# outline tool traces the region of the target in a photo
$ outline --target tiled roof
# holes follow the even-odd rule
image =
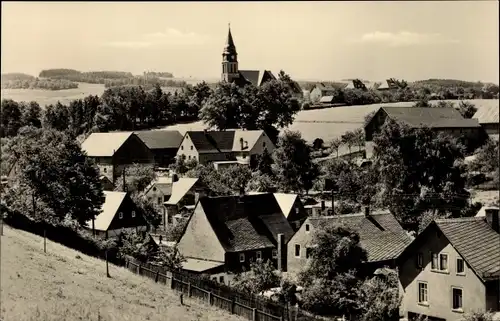
[[[182,269],[190,271],[201,272],[203,272],[214,268],[219,267],[224,265],[224,262],[219,262],[202,260],[191,258],[186,258],[184,262],[182,264]]]
[[[138,131],[134,133],[151,149],[167,149],[172,148],[176,149],[179,148],[183,138],[179,131],[159,130],[150,130],[146,131]]]
[[[452,108],[420,107],[381,107],[391,119],[403,122],[414,128],[417,128],[425,126],[432,128],[476,128],[480,126],[477,120],[473,119],[464,119],[456,109]]]
[[[165,203],[165,204],[170,205],[177,205],[182,199],[191,189],[196,183],[198,180],[198,178],[192,178],[182,177],[172,184],[172,193],[169,199]]]
[[[277,243],[277,234],[283,233],[286,241],[293,235],[293,230],[283,214],[273,194],[258,194],[256,195],[246,195],[242,197],[236,196],[215,197],[211,198],[207,197],[200,198],[198,205],[202,207],[213,229],[226,251],[233,252],[262,249],[275,246]]]
[[[484,217],[473,217],[471,218],[443,219],[434,221],[436,224],[456,250],[476,273],[483,279],[488,279],[491,277],[500,277],[500,234],[493,230]]]
[[[82,144],[82,150],[86,152],[88,156],[97,157],[109,157],[113,156],[116,151],[126,142],[133,133],[131,132],[110,132],[108,133],[92,133]]]
[[[126,193],[124,192],[104,191],[105,201],[102,207],[102,212],[98,215],[96,217],[94,221],[94,229],[102,231],[107,231],[109,227],[119,208],[126,196]],[[92,222],[90,219],[87,223],[87,226],[91,228],[92,226]]]
[[[392,214],[385,212],[374,212],[368,217],[361,213],[355,214],[315,217],[311,217],[307,220],[316,228],[332,222],[340,223],[352,229],[358,233],[360,237],[360,244],[366,250],[368,258],[368,262],[372,262],[383,261],[397,258],[411,242],[411,238],[401,226]]]
[[[480,106],[477,111],[474,115],[473,118],[477,119],[480,124],[493,123],[499,124],[500,120],[499,111],[500,107],[499,107],[498,103],[495,104],[488,105],[482,106]]]
[[[240,139],[243,139],[244,142],[248,142],[248,147],[243,150],[251,150],[259,138],[264,132],[261,130],[228,130],[226,131],[189,131],[186,133],[190,138],[197,151],[200,153],[206,153],[240,151],[242,150]]]
[[[263,82],[264,77],[266,77],[270,79],[276,79],[275,77],[270,71],[266,70],[239,70],[240,75],[254,86],[261,86]]]

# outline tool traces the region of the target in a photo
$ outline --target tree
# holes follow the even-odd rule
[[[249,271],[236,274],[231,284],[232,287],[240,291],[254,294],[258,294],[271,288],[280,286],[280,278],[275,269],[274,265],[270,260],[264,261],[258,259],[257,261],[250,264],[250,269]]]
[[[32,129],[20,134],[18,138],[15,149],[15,153],[21,173],[18,178],[20,184],[30,188],[37,203],[41,200],[53,213],[54,219],[61,221],[68,214],[80,224],[84,225],[87,221],[94,218],[100,213],[104,198],[97,168],[83,153],[78,143],[63,133],[52,130]]]
[[[41,108],[37,102],[33,101],[27,104],[21,104],[23,105],[22,110],[22,119],[21,121],[23,126],[33,126],[31,127],[41,128],[42,123],[41,122],[42,112]]]
[[[19,104],[11,99],[3,99],[1,103],[1,137],[6,137],[13,136],[17,135],[18,130],[22,127],[22,114],[20,109]]]
[[[222,168],[218,170],[221,179],[220,183],[224,184],[226,186],[236,194],[237,194],[241,191],[245,191],[248,183],[252,176],[252,173],[249,167],[244,165],[233,165],[226,168]]]
[[[359,128],[355,130],[354,130],[352,134],[352,136],[353,142],[355,146],[358,146],[358,149],[360,152],[363,147],[364,149],[365,141],[365,135],[363,129]]]
[[[413,106],[414,107],[431,107],[431,103],[430,105],[428,98],[425,96],[417,101]]]
[[[313,142],[313,149],[318,150],[322,150],[324,142],[323,139],[319,138],[316,138]]]
[[[146,198],[138,195],[136,192],[131,195],[132,200],[147,222],[151,227],[156,228],[161,224],[163,208],[158,208],[159,206]]]
[[[46,106],[43,115],[43,126],[49,129],[51,128],[60,131],[65,131],[68,127],[70,123],[70,118],[68,108],[68,106],[64,105],[57,101],[56,105],[51,104]]]
[[[350,154],[351,152],[351,148],[356,144],[355,140],[356,138],[354,132],[350,131],[347,132],[341,136],[342,143],[348,147],[349,151]]]
[[[276,189],[275,184],[273,180],[273,177],[268,174],[262,173],[259,171],[253,173],[250,179],[247,184],[246,190],[249,192],[274,192]]]
[[[273,153],[273,171],[276,175],[277,183],[280,189],[286,192],[291,191],[307,191],[312,188],[314,181],[319,173],[317,165],[311,161],[311,149],[299,132],[285,131],[284,135],[280,137],[276,148]]]
[[[447,101],[443,101],[444,100],[437,102],[438,103],[432,105],[433,107],[442,108],[455,108],[455,104],[453,102]]]
[[[199,164],[196,167],[186,172],[185,176],[187,177],[198,178],[201,185],[206,186],[214,196],[225,196],[232,195],[235,193],[231,186],[227,186],[224,182],[220,172],[216,170],[213,166],[206,166]]]
[[[339,156],[339,148],[343,145],[343,141],[339,138],[335,138],[331,141],[330,145],[333,152],[334,150],[336,153],[337,159]]]
[[[463,117],[467,119],[468,119],[472,118],[477,111],[478,110],[476,106],[475,108],[475,105],[469,102],[465,101],[460,101],[458,105],[458,110]]]
[[[404,227],[416,230],[422,213],[428,210],[432,210],[442,213],[450,212],[453,216],[459,215],[461,209],[467,206],[468,193],[465,189],[466,178],[464,174],[465,168],[463,164],[464,148],[456,139],[442,133],[438,134],[427,127],[416,129],[390,120],[382,126],[380,134],[374,137],[374,168],[377,172],[380,185],[380,198],[400,220]]]
[[[140,164],[133,164],[125,168],[124,173],[122,179],[118,179],[116,185],[116,191],[126,191],[131,193],[135,193],[143,191],[149,184],[156,180],[157,174],[154,169],[154,166],[150,165]],[[126,187],[123,186],[124,180]]]
[[[401,302],[401,298],[399,294],[398,281],[397,273],[391,270],[387,275],[381,276],[375,276],[367,280],[360,286],[359,301],[360,306],[359,317],[359,321],[397,321],[400,319],[399,314],[399,307]]]
[[[272,167],[273,161],[272,155],[268,152],[267,148],[265,148],[261,155],[258,155],[257,160],[257,165],[256,170],[262,174],[272,176],[274,175],[272,171]]]
[[[197,166],[197,161],[194,159],[188,160],[186,161],[186,155],[177,156],[174,163],[169,165],[169,170],[181,175],[185,174],[189,171]]]
[[[326,224],[316,231],[313,236],[311,258],[304,270],[299,274],[299,278],[305,289],[302,295],[303,304],[304,308],[318,314],[339,316],[344,315],[356,315],[358,309],[358,290],[361,283],[358,276],[360,266],[367,258],[366,251],[360,246],[359,234],[341,224]]]
[[[495,171],[499,169],[500,158],[499,153],[499,142],[491,139],[486,142],[486,144],[480,148],[476,154],[476,158],[473,160],[469,166],[471,170],[475,171],[479,171],[483,173],[490,173]]]

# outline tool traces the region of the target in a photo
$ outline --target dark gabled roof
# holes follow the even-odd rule
[[[227,252],[236,252],[261,249],[277,246],[277,234],[283,234],[286,242],[293,234],[293,230],[289,223],[282,213],[280,208],[273,194],[259,194],[257,195],[233,196],[215,197],[211,198],[207,197],[200,198],[198,206],[202,206],[204,212],[219,240]]]
[[[186,133],[186,137],[188,134],[192,142],[198,152],[225,152],[232,151],[234,138],[235,134],[234,131],[189,131]]]
[[[250,83],[255,86],[261,86],[263,82],[269,79],[276,79],[276,78],[270,71],[266,70],[239,70],[240,75]]]
[[[500,277],[500,234],[493,230],[484,217],[473,217],[471,218],[441,219],[434,222],[435,224],[442,232],[456,250],[475,272],[478,276],[484,280]]]
[[[422,107],[380,107],[388,116],[390,118],[394,120],[403,122],[414,128],[419,128],[425,126],[432,128],[476,128],[480,126],[477,120],[473,119],[466,119],[454,108]]]
[[[315,217],[308,218],[308,220],[316,229],[330,223],[340,223],[359,233],[361,246],[366,250],[368,258],[368,262],[376,262],[389,260],[397,258],[411,242],[411,238],[391,213],[387,212],[372,212],[368,218],[363,213],[355,214]]]
[[[145,131],[138,131],[134,133],[147,145],[149,149],[171,149],[169,148],[175,149],[179,148],[183,138],[179,131],[159,130],[149,130]]]

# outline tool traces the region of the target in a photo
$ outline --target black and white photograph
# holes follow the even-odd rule
[[[444,1],[219,1],[207,2],[1,1],[0,219],[0,321],[500,321],[500,239],[499,2],[494,0]]]

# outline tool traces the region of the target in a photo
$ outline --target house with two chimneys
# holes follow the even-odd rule
[[[364,264],[364,270],[367,275],[371,275],[376,269],[385,267],[396,268],[397,264],[396,260],[406,247],[411,243],[412,239],[390,212],[386,211],[371,211],[369,207],[365,207],[363,213],[340,215],[320,216],[316,215],[310,216],[305,220],[298,230],[290,239],[287,245],[287,263],[286,270],[287,274],[293,277],[299,274],[307,265],[311,257],[312,250],[315,246],[314,241],[314,233],[319,229],[330,224],[339,224],[347,227],[358,233],[361,247],[367,252],[367,260]]]
[[[249,268],[251,262],[259,259],[272,261],[280,270],[285,264],[286,244],[295,232],[290,221],[296,220],[300,214],[290,211],[288,217],[284,215],[283,211],[274,194],[269,193],[262,194],[216,197],[201,197],[198,202],[186,226],[183,234],[178,243],[178,249],[186,259],[183,268],[187,272],[195,274],[206,274],[220,282],[228,284],[234,274]]]
[[[426,227],[404,251],[398,260],[399,274],[403,297],[401,308],[402,314],[411,321],[419,316],[428,316],[428,320],[459,320],[467,313],[478,311],[485,311],[496,312],[496,317],[500,319],[500,244],[499,223],[500,217],[498,208],[486,208],[484,216],[475,217],[443,219],[435,220]]]
[[[271,154],[276,147],[263,130],[236,130],[218,131],[187,131],[184,136],[177,153],[176,157],[182,157],[186,160],[194,160],[203,165],[211,163],[217,168],[233,165],[253,165],[257,156],[262,154],[266,150]]]

